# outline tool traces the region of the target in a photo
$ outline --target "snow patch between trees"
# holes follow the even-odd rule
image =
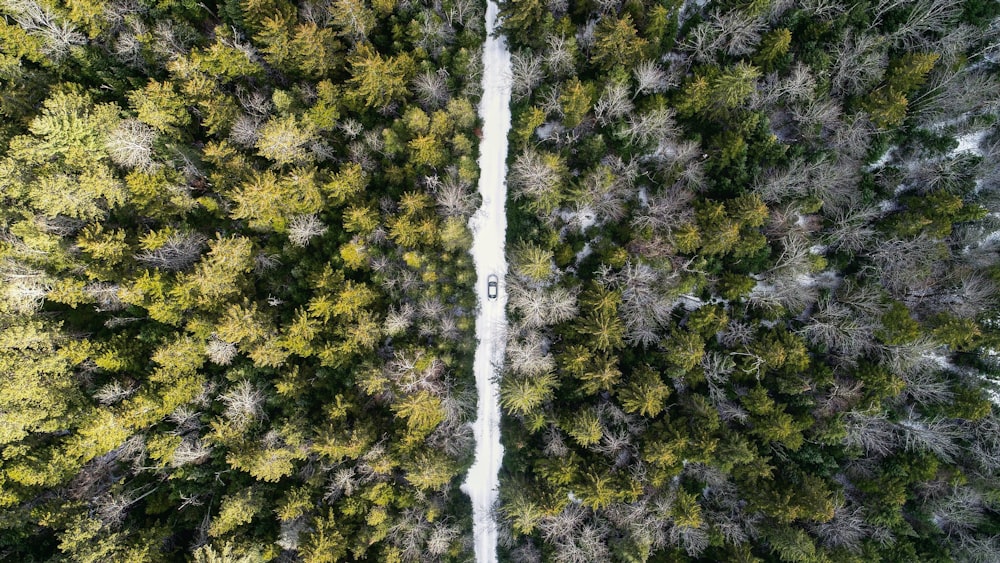
[[[478,113],[483,121],[479,161],[480,175],[478,189],[482,199],[482,206],[471,218],[469,224],[474,239],[471,253],[476,267],[479,307],[476,323],[477,346],[474,363],[478,401],[477,416],[473,429],[476,445],[474,462],[461,488],[472,501],[475,560],[479,563],[497,562],[497,526],[493,512],[498,501],[499,473],[503,451],[500,441],[500,418],[498,373],[504,359],[506,336],[506,306],[505,276],[507,269],[505,254],[506,220],[505,212],[508,135],[511,123],[511,58],[504,38],[495,35],[498,12],[498,4],[490,0],[486,14],[487,37],[483,52],[483,92]],[[498,298],[490,300],[485,297],[487,279],[492,273],[499,278]]]

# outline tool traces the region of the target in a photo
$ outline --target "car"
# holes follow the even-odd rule
[[[498,295],[498,277],[494,274],[489,274],[487,281],[487,297],[492,300],[496,299]]]

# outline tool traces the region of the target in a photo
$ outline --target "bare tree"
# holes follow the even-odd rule
[[[916,369],[907,372],[904,376],[906,384],[902,394],[916,405],[930,406],[951,404],[954,399],[954,395],[949,384],[941,379],[934,370]]]
[[[830,416],[848,409],[853,405],[861,398],[863,385],[861,381],[848,380],[840,378],[836,378],[832,386],[827,393],[818,399],[817,404],[819,413],[824,416]]]
[[[509,278],[507,291],[511,308],[520,315],[521,322],[525,328],[539,328],[560,322],[554,319],[549,310],[550,299],[547,291],[542,286],[529,287],[514,280],[514,278]],[[575,298],[573,298],[572,309],[575,317]]]
[[[150,126],[135,119],[125,119],[109,135],[106,145],[112,160],[121,167],[143,170],[151,170],[155,165],[153,158],[153,144],[157,136],[156,130]]]
[[[423,511],[418,508],[407,508],[403,515],[391,529],[388,537],[393,545],[400,549],[403,560],[409,562],[423,561],[425,556],[425,548],[426,542],[433,528]]]
[[[996,305],[999,293],[996,283],[979,273],[964,273],[959,274],[959,280],[957,286],[937,297],[934,307],[945,310],[954,315],[963,318],[973,318],[982,313],[982,311]]]
[[[509,182],[514,191],[516,197],[527,197],[533,199],[540,199],[556,189],[560,180],[558,171],[548,164],[541,153],[528,149],[517,156],[511,166]]]
[[[384,330],[387,335],[392,336],[397,336],[405,332],[411,326],[415,312],[413,305],[409,303],[404,303],[398,308],[392,308],[386,316],[384,324]]]
[[[679,526],[675,525],[670,530],[669,535],[671,543],[682,547],[689,556],[694,557],[698,557],[709,545],[709,536],[707,526],[703,524],[702,526],[698,527]]]
[[[726,37],[720,36],[718,29],[709,22],[703,22],[698,25],[689,31],[682,45],[683,49],[690,52],[694,61],[701,64],[707,63],[713,60],[715,55],[721,49]]]
[[[860,172],[858,163],[850,161],[845,155],[838,155],[836,160],[828,158],[817,163],[811,170],[810,180],[811,184],[810,193],[824,202],[824,209],[834,210],[846,206],[856,205],[861,198],[856,187],[860,177]]]
[[[715,34],[729,56],[738,56],[749,55],[757,48],[761,38],[760,34],[766,27],[766,23],[762,18],[749,14],[748,11],[735,9],[730,11],[714,13],[709,21],[715,30]]]
[[[48,215],[39,214],[34,217],[35,225],[44,232],[55,234],[64,237],[68,236],[77,232],[85,226],[86,222],[82,220],[64,215],[46,216]],[[23,241],[11,236],[4,236],[5,242],[13,244],[17,246],[23,245]]]
[[[173,233],[162,246],[153,250],[143,251],[135,257],[138,261],[150,266],[166,270],[182,270],[194,264],[200,258],[202,249],[206,240],[204,235],[195,232]]]
[[[263,406],[266,396],[263,391],[248,380],[244,379],[232,387],[225,393],[219,396],[219,400],[226,405],[224,415],[237,429],[244,430],[251,424],[264,416]]]
[[[152,50],[161,60],[166,61],[175,56],[180,56],[189,51],[191,40],[188,33],[179,32],[175,24],[170,20],[159,19],[153,26],[152,32],[153,40],[149,42]]]
[[[630,144],[644,146],[654,142],[662,142],[676,137],[679,131],[674,119],[674,113],[672,109],[666,108],[656,108],[640,114],[630,113],[626,124],[619,133],[619,137],[627,139]]]
[[[870,528],[866,522],[861,508],[856,506],[849,507],[842,502],[836,505],[834,511],[834,517],[829,521],[811,525],[811,529],[825,546],[835,549],[843,549],[856,554],[860,553],[862,543],[870,533]]]
[[[845,419],[847,431],[844,441],[848,447],[860,447],[870,456],[877,456],[882,457],[891,453],[897,445],[896,433],[891,422],[887,420],[885,413],[867,414],[852,411]]]
[[[546,40],[547,48],[544,54],[545,63],[548,68],[550,74],[556,77],[567,76],[575,71],[575,64],[574,55],[570,41],[565,36],[559,35],[551,35]]]
[[[213,335],[206,345],[206,354],[210,361],[218,365],[229,365],[236,356],[238,352],[235,344],[224,341]]]
[[[928,451],[949,463],[961,451],[957,441],[962,435],[960,429],[953,421],[941,418],[931,419],[921,418],[911,411],[908,417],[901,420],[898,425],[900,431],[902,444],[907,451]]]
[[[546,340],[539,331],[530,330],[509,341],[507,347],[507,353],[508,365],[513,372],[528,375],[540,375],[555,369],[555,362],[553,356],[548,353]]]
[[[644,60],[633,68],[633,76],[637,83],[636,92],[634,96],[655,94],[664,92],[670,88],[676,86],[676,81],[669,75],[653,60]]]
[[[994,563],[996,558],[996,554],[1000,552],[1000,537],[994,536],[978,536],[967,534],[958,534],[957,548],[965,561],[972,563]]]
[[[917,116],[921,123],[929,127],[952,120],[957,120],[967,113],[994,113],[1000,103],[999,88],[995,74],[984,72],[982,68],[963,66],[957,74],[932,73],[927,89],[928,94],[914,99],[918,110]]]
[[[135,393],[136,389],[121,382],[117,381],[113,381],[104,385],[94,393],[94,398],[103,405],[111,405],[128,397]]]
[[[835,131],[832,141],[833,146],[845,157],[854,161],[860,161],[865,157],[875,130],[873,125],[863,113],[842,121],[840,126]]]
[[[446,554],[454,541],[459,537],[460,533],[459,529],[453,526],[443,522],[439,522],[434,527],[427,542],[427,550],[430,555],[439,556]]]
[[[143,56],[143,44],[138,37],[148,36],[149,31],[144,22],[138,18],[127,18],[126,27],[121,29],[114,41],[113,50],[115,57],[123,64],[139,69],[144,69],[146,61]]]
[[[452,26],[459,25],[464,26],[467,30],[478,23],[481,10],[478,3],[468,0],[451,0],[449,9],[446,14],[448,19],[448,23]]]
[[[537,98],[537,105],[544,111],[546,116],[554,117],[560,119],[564,116],[562,105],[560,84],[556,84],[550,84],[542,90]]]
[[[728,323],[725,330],[717,336],[720,344],[728,348],[734,348],[746,346],[753,341],[754,335],[754,330],[752,326],[739,320],[734,319]]]
[[[963,152],[949,158],[918,161],[908,172],[905,184],[915,187],[918,193],[926,193],[939,190],[944,190],[954,193],[960,193],[965,191],[967,182],[971,181],[972,172],[975,160],[978,160],[973,154]]]
[[[871,255],[876,273],[885,287],[895,298],[905,300],[909,297],[927,290],[934,285],[943,265],[940,261],[947,255],[947,249],[940,243],[924,235],[909,239],[888,239],[879,242]]]
[[[667,283],[654,268],[645,263],[626,262],[623,268],[608,281],[621,290],[622,304],[619,312],[626,327],[626,339],[631,343],[646,346],[659,341],[657,330],[667,322],[673,307],[673,300],[668,298]]]
[[[444,68],[433,72],[429,69],[415,77],[413,82],[414,90],[420,102],[425,109],[435,109],[444,106],[451,98],[447,82],[447,72]]]
[[[873,338],[875,328],[874,319],[861,317],[842,304],[833,299],[826,299],[820,302],[816,312],[812,315],[803,330],[805,334],[814,345],[825,347],[844,361],[854,362],[869,348]]]
[[[60,17],[50,9],[37,3],[33,0],[4,0],[3,6],[23,30],[34,36],[41,38],[43,43],[43,52],[48,56],[58,61],[67,56],[73,47],[84,45],[87,41],[85,36],[81,33],[69,22]]]
[[[570,451],[564,440],[562,433],[559,428],[554,425],[550,425],[544,435],[544,444],[543,452],[546,456],[553,457],[565,457]]]
[[[991,475],[1000,469],[1000,419],[991,414],[982,419],[969,423],[970,441],[969,451],[973,454],[973,458],[976,466],[980,472],[986,475]]]
[[[541,59],[530,52],[519,50],[511,55],[512,79],[511,85],[513,100],[520,100],[529,96],[544,79],[544,72]]]
[[[933,35],[947,28],[962,13],[962,6],[946,0],[916,0],[907,11],[907,18],[903,23],[899,24],[889,37],[894,47],[907,51],[914,51],[927,46],[931,43]]]
[[[810,176],[815,166],[798,159],[792,159],[784,170],[771,170],[761,179],[757,179],[754,191],[760,195],[765,202],[774,203],[789,199],[801,198],[808,194],[810,183]]]
[[[170,460],[171,467],[179,467],[190,464],[196,465],[204,462],[208,460],[212,452],[212,448],[206,445],[201,439],[197,438],[186,437],[174,451]]]
[[[230,131],[230,140],[244,147],[252,147],[256,144],[260,137],[260,129],[263,124],[263,119],[256,116],[241,114],[234,122]]]
[[[801,133],[808,138],[816,138],[824,130],[836,130],[840,124],[841,109],[836,101],[829,99],[814,99],[804,104],[796,105],[792,111],[792,116],[799,124]],[[815,129],[815,133],[810,132]]]
[[[308,245],[310,240],[316,237],[324,235],[328,231],[328,227],[322,223],[316,213],[302,215],[297,215],[289,222],[288,233],[289,240],[294,246],[304,247]]]
[[[629,96],[629,88],[624,82],[614,81],[610,81],[606,86],[600,98],[594,108],[596,119],[602,125],[608,125],[616,121],[634,110],[634,106]]]
[[[465,217],[471,215],[475,204],[475,198],[470,192],[471,186],[458,175],[456,170],[455,174],[449,173],[440,183],[434,193],[437,204],[444,216],[456,216]]]
[[[848,33],[832,55],[831,87],[832,93],[837,96],[857,95],[868,90],[881,80],[888,65],[888,56],[884,38],[874,33]]]
[[[534,544],[529,541],[524,541],[511,549],[510,554],[512,561],[516,561],[520,563],[542,563],[542,556],[541,552]]]
[[[647,198],[647,203],[636,211],[633,216],[632,225],[638,229],[648,229],[668,235],[672,233],[673,229],[693,219],[694,213],[693,203],[694,194],[689,190],[678,187],[670,187],[659,193]]]
[[[119,311],[126,308],[126,304],[121,300],[119,293],[121,289],[119,285],[106,282],[97,282],[86,285],[84,291],[88,296],[96,302],[96,310],[99,312],[108,312]]]
[[[7,306],[15,312],[29,315],[41,309],[47,294],[54,287],[54,283],[46,274],[17,266],[16,266],[11,268],[4,267],[0,274],[5,282],[2,290]]]
[[[928,335],[923,335],[916,340],[903,345],[881,346],[876,349],[881,362],[893,373],[902,377],[913,377],[913,373],[922,370],[935,371],[940,369],[937,358],[941,348],[941,344],[933,339]]]
[[[587,172],[580,181],[580,187],[583,193],[574,203],[578,219],[589,211],[594,212],[596,221],[602,223],[619,221],[624,217],[628,185],[622,181],[626,178],[614,174],[607,165],[602,164]]]
[[[665,139],[660,142],[654,151],[650,152],[646,156],[655,162],[659,170],[670,171],[678,174],[678,187],[686,187],[694,189],[700,188],[704,183],[704,173],[701,161],[696,161],[695,158],[700,158],[705,154],[697,141],[673,139]]]
[[[869,247],[876,238],[878,234],[874,226],[875,220],[881,215],[881,211],[873,205],[859,206],[848,206],[832,210],[829,219],[831,225],[825,234],[825,238],[835,248],[852,253],[857,253]]]

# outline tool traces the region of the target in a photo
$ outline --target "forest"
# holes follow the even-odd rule
[[[499,372],[504,456],[497,516],[501,562],[995,562],[1000,546],[1000,2],[987,0],[501,0],[502,29],[512,56],[506,296],[509,327],[506,360]],[[476,286],[468,221],[476,208],[485,2],[469,0],[0,0],[0,562],[473,562],[471,504],[459,487],[473,459]]]
[[[928,0],[729,0],[702,2],[623,0],[507,0],[503,28],[512,45],[514,114],[509,182],[511,188],[509,310],[512,325],[503,377],[505,468],[500,492],[504,550],[509,561],[628,561],[835,562],[996,561],[1000,550],[1000,431],[997,388],[998,220],[998,4]]]
[[[431,4],[338,0],[334,2],[137,0],[47,2],[4,0],[0,28],[3,122],[0,132],[0,274],[3,280],[0,325],[0,559],[10,561],[152,562],[157,561],[454,561],[467,552],[468,502],[455,486],[471,461],[471,325],[475,300],[466,219],[475,206],[476,113],[483,7],[465,0]]]

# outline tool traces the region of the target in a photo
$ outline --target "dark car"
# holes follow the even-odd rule
[[[495,274],[491,274],[488,276],[487,287],[487,295],[489,299],[496,299],[498,295],[498,278]]]

